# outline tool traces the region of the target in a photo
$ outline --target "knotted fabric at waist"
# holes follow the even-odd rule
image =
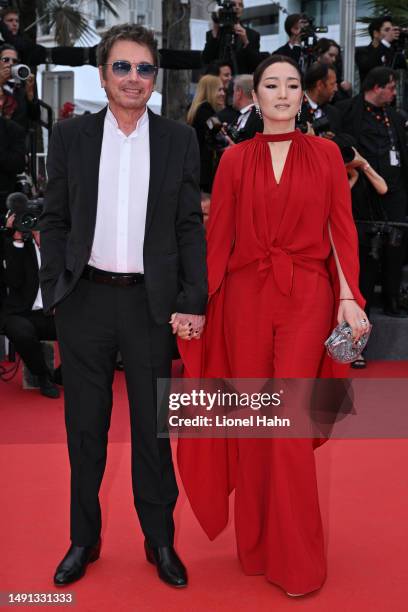
[[[325,264],[325,260],[315,258],[301,254],[295,253],[289,253],[277,246],[271,246],[265,252],[265,256],[259,259],[258,268],[258,273],[266,272],[271,269],[276,283],[281,293],[286,296],[290,296],[292,291],[294,271],[294,264],[310,270],[315,271],[327,277],[328,273]]]

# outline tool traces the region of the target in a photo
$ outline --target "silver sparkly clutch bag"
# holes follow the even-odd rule
[[[353,341],[352,334],[352,330],[349,324],[344,321],[335,328],[328,339],[324,343],[328,353],[336,362],[343,363],[350,363],[356,360],[364,349],[370,336],[372,325],[368,326],[367,330],[355,344]]]

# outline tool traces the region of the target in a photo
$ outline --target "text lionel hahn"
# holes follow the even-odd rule
[[[280,418],[275,415],[275,416],[271,418],[259,415],[251,415],[245,418],[218,416],[218,415],[214,418],[198,415],[191,418],[180,417],[177,415],[171,415],[169,418],[169,425],[172,427],[211,427],[215,425],[217,427],[252,427],[256,426],[269,427],[290,427],[291,423],[289,418]]]

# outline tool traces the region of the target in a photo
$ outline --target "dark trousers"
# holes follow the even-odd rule
[[[170,324],[156,325],[149,314],[144,284],[127,287],[108,286],[81,279],[73,292],[56,307],[56,324],[60,346],[65,395],[65,413],[71,472],[71,541],[77,545],[92,545],[97,541],[101,530],[101,512],[99,500],[99,491],[106,464],[108,435],[112,404],[112,387],[117,351],[120,350],[124,365],[130,411],[132,483],[135,507],[146,539],[153,546],[172,545],[174,536],[173,512],[178,493],[173,466],[169,438],[157,438],[156,379],[170,377],[172,340]]]
[[[56,340],[56,333],[54,317],[45,315],[41,309],[34,311],[27,311],[22,313],[7,315],[4,320],[3,330],[5,334],[14,345],[16,350],[32,373],[36,375],[42,375],[47,373],[47,366],[44,357],[41,345],[41,340]]]

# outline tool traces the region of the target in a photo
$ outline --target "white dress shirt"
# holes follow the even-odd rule
[[[89,265],[102,270],[124,273],[143,273],[143,250],[150,172],[149,120],[147,109],[138,121],[135,129],[128,137],[120,130],[116,119],[108,106],[105,119],[101,152],[99,174],[96,225]]]
[[[255,105],[252,103],[240,109],[240,115],[237,120],[236,124],[238,130],[242,130],[245,126],[247,122],[252,109],[252,107]]]
[[[40,285],[38,291],[36,297],[32,306],[32,311],[44,309],[43,308],[42,295]],[[34,244],[37,261],[38,267],[38,271],[41,267],[41,259],[40,250],[37,244],[33,238],[33,244]],[[17,248],[24,248],[24,242],[13,241],[13,245]]]
[[[305,93],[305,97],[306,97],[311,108],[313,109],[314,113],[314,119],[318,119],[319,118],[323,115],[323,111],[322,110],[317,103],[310,98],[307,93]]]

